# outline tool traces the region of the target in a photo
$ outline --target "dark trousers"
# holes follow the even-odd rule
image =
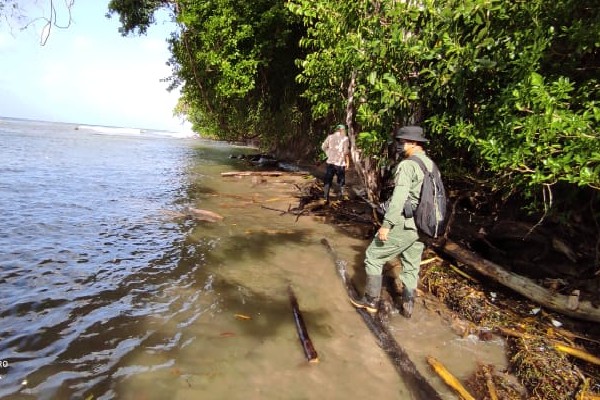
[[[337,182],[340,187],[343,187],[345,184],[345,166],[339,166],[332,164],[327,163],[326,166],[327,166],[324,179],[324,185],[330,185],[333,181],[334,176],[337,176]]]

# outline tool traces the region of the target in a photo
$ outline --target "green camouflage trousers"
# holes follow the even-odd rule
[[[406,289],[411,290],[416,289],[418,281],[422,254],[425,246],[419,239],[417,231],[413,229],[407,229],[400,225],[396,225],[390,230],[387,241],[382,241],[376,236],[366,250],[365,259],[365,269],[367,275],[381,275],[385,264],[386,263],[399,255],[402,265],[402,270],[399,277]]]

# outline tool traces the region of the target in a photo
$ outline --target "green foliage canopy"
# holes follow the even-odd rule
[[[109,11],[106,16],[110,17],[117,12],[121,26],[118,31],[125,36],[132,33],[145,34],[150,26],[155,22],[154,17],[154,12],[160,8],[172,8],[174,4],[171,0],[110,0],[108,7]]]
[[[314,115],[319,116],[326,112],[339,109],[351,69],[357,72],[358,123],[362,128],[359,142],[366,156],[377,156],[385,145],[391,125],[395,123],[418,122],[428,127],[439,157],[457,166],[493,175],[500,186],[531,191],[543,184],[551,185],[557,182],[600,188],[600,143],[597,129],[599,116],[597,71],[599,67],[600,27],[600,7],[592,2],[535,0],[524,2],[507,2],[499,0],[427,0],[419,2],[375,1],[361,0],[346,4],[329,0],[290,0],[287,7],[302,18],[307,27],[307,37],[300,42],[309,52],[301,62],[302,72],[299,79],[308,86],[304,94],[312,102]]]
[[[172,63],[177,66],[175,84],[182,84],[183,97],[189,107],[188,115],[198,129],[223,139],[241,139],[261,136],[264,142],[277,141],[282,131],[293,131],[300,128],[289,129],[296,121],[293,110],[299,106],[296,86],[294,79],[298,72],[294,62],[299,55],[295,44],[300,33],[300,27],[280,2],[269,0],[255,0],[242,3],[228,0],[205,2],[189,0],[180,1],[177,18],[182,27],[181,35],[171,38],[173,57]]]

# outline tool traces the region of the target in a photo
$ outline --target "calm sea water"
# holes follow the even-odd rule
[[[335,226],[284,212],[297,204],[297,178],[222,178],[221,172],[248,167],[229,155],[249,150],[190,138],[175,138],[159,132],[6,119],[0,119],[0,399],[358,399],[362,398],[419,399],[402,382],[392,364],[350,304],[331,258],[321,241],[325,236],[348,263],[351,275],[361,271],[363,252],[368,243]],[[429,369],[425,358],[432,354],[462,378],[479,362],[503,363],[503,349],[498,344],[469,342],[455,336],[436,316],[419,305],[411,321],[398,317],[391,326],[419,369],[448,400],[455,397]],[[299,342],[287,292],[288,285],[293,287],[321,362],[308,365]],[[202,208],[224,216],[214,223],[187,218],[186,207]]]
[[[165,218],[165,210],[177,210],[190,203],[190,167],[213,162],[209,157],[199,160],[196,140],[170,137],[161,132],[147,133],[129,129],[78,126],[69,124],[3,119],[0,123],[0,300],[0,397],[15,392],[62,397],[55,391],[71,379],[84,377],[87,382],[74,388],[92,387],[95,378],[105,373],[134,347],[140,344],[145,334],[135,335],[136,325],[143,316],[160,314],[170,302],[166,299],[154,298],[175,281],[185,281],[195,268],[181,270],[182,249],[189,223]],[[131,328],[130,335],[119,334],[100,336],[113,329],[121,332]],[[226,159],[223,151],[215,151],[215,157]]]

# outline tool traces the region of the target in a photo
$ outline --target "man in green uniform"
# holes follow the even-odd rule
[[[405,205],[408,199],[414,210],[417,206],[424,177],[424,173],[416,162],[412,160],[404,159],[398,165],[394,176],[395,185],[388,209],[385,214],[382,225],[366,251],[365,258],[366,281],[365,292],[361,299],[351,299],[352,305],[372,313],[377,311],[382,284],[382,272],[384,264],[399,255],[402,265],[402,270],[399,277],[403,284],[402,303],[402,312],[407,318],[411,318],[413,312],[415,291],[417,287],[422,253],[424,249],[424,244],[419,239],[418,231],[413,218],[407,218],[403,212]],[[395,130],[394,134],[397,151],[406,158],[414,155],[423,161],[429,171],[434,163],[426,155],[422,146],[429,141],[423,135],[423,128],[416,126],[406,126]]]

